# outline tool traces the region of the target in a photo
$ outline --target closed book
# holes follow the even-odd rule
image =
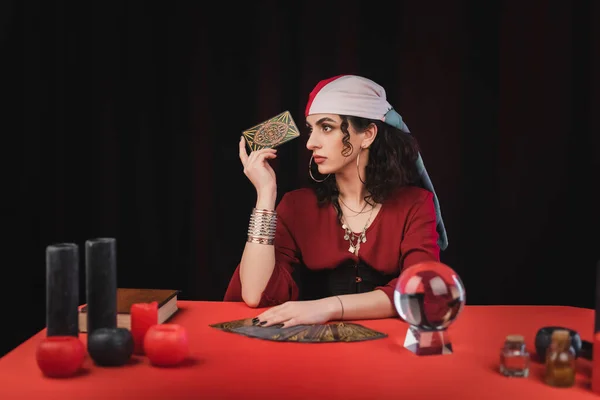
[[[165,322],[178,311],[177,302],[179,290],[168,289],[123,288],[122,288],[117,288],[117,327],[122,328],[131,329],[131,319],[130,312],[132,304],[141,303],[150,303],[154,301],[158,302],[158,323],[160,324]],[[78,321],[79,327],[79,331],[84,333],[87,332],[87,306],[83,305],[79,310]]]

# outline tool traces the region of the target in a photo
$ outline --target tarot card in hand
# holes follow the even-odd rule
[[[299,137],[299,130],[288,110],[253,127],[243,131],[243,135],[250,150],[254,151],[266,148],[274,148],[282,144]]]

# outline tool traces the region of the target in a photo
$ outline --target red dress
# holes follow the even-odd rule
[[[285,193],[277,207],[278,220],[274,244],[276,264],[271,277],[261,297],[259,307],[274,306],[290,300],[304,300],[342,294],[381,290],[385,292],[392,302],[397,277],[404,268],[423,261],[439,261],[440,250],[436,228],[436,217],[432,192],[413,186],[402,188],[385,201],[366,232],[367,241],[361,245],[358,257],[348,251],[349,244],[332,205],[318,207],[316,196],[312,189],[304,188]],[[238,264],[224,296],[224,301],[243,301],[241,294],[241,284]]]

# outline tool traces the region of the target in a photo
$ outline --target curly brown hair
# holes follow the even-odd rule
[[[417,183],[418,173],[416,167],[416,162],[419,152],[418,144],[412,135],[403,132],[381,121],[351,116],[341,115],[342,120],[341,129],[344,135],[341,141],[344,145],[341,155],[350,156],[355,151],[350,141],[349,124],[358,132],[364,132],[372,123],[378,127],[378,133],[370,146],[369,161],[365,170],[365,176],[361,178],[365,183],[368,195],[364,199],[371,204],[383,202],[399,188]],[[341,219],[342,213],[338,200],[339,192],[334,174],[322,182],[316,182],[311,179],[311,185],[316,194],[319,205],[333,204],[339,218]],[[313,163],[311,171],[315,177],[321,176]]]

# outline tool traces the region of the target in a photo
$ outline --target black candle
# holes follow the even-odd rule
[[[60,243],[47,246],[46,251],[46,316],[47,336],[78,336],[79,332],[78,325],[79,283],[79,250],[77,245],[72,243]]]
[[[87,329],[88,335],[97,329],[102,328],[116,328],[117,324],[117,313],[116,294],[117,290],[116,277],[116,240],[113,238],[98,238],[86,241],[86,286],[87,308]]]
[[[596,276],[595,299],[595,316],[594,329],[594,333],[600,333],[600,259],[596,266]]]

